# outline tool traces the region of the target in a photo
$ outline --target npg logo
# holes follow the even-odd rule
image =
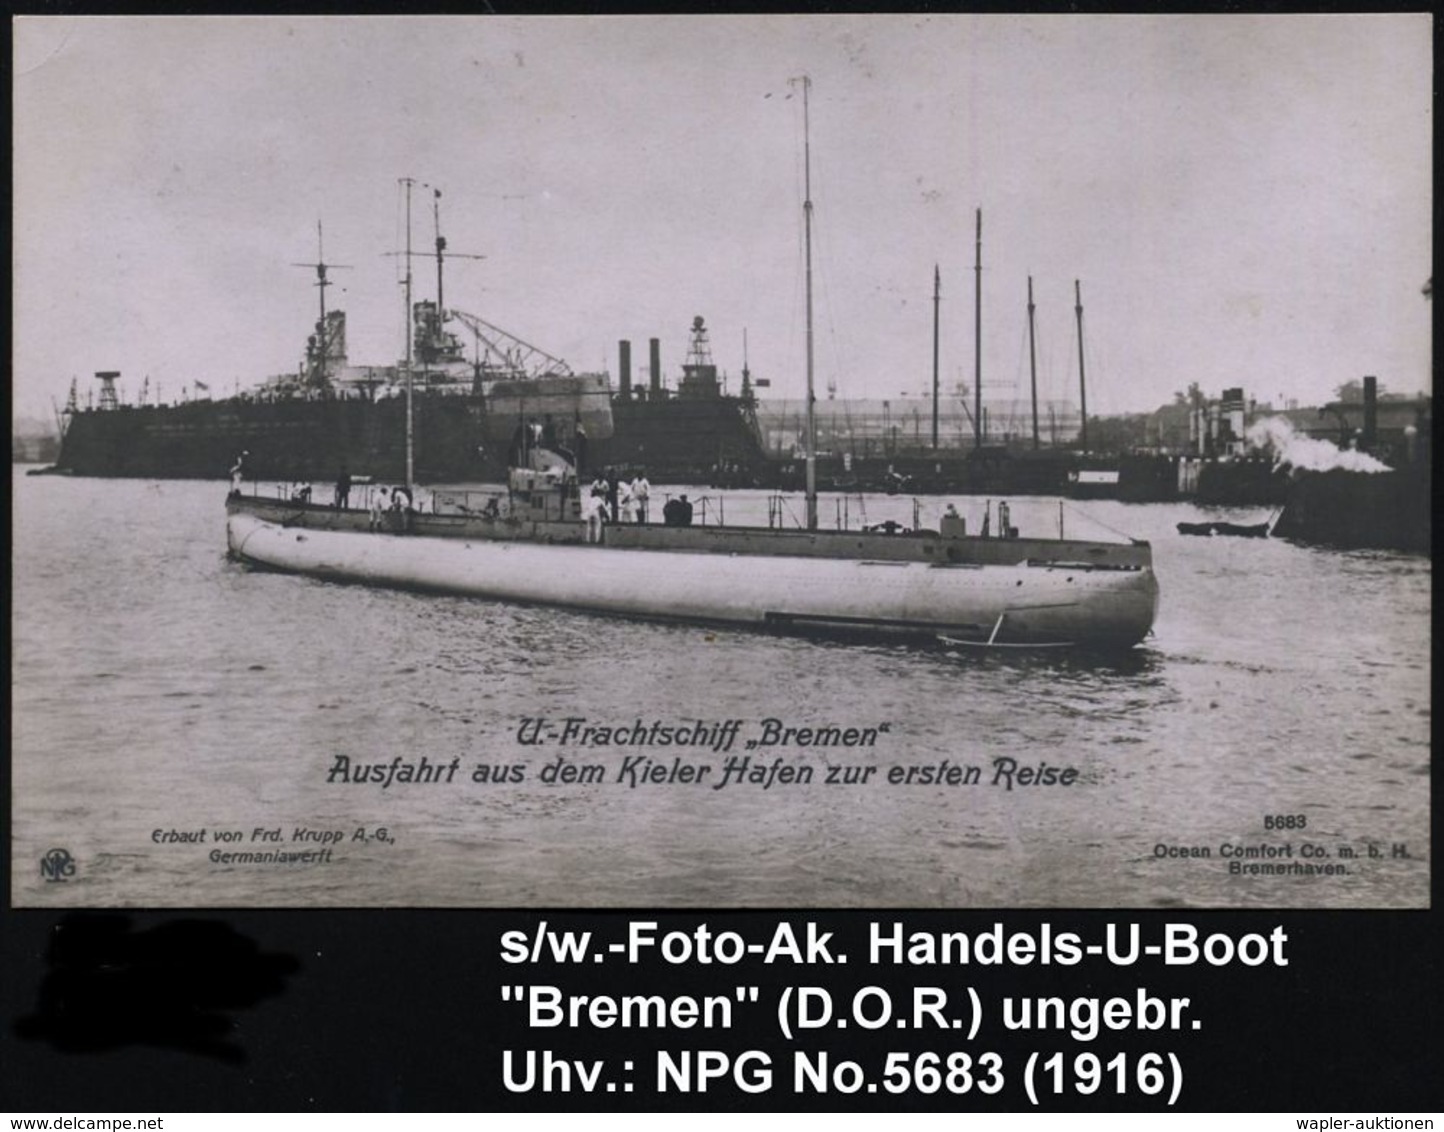
[[[76,868],[74,859],[68,850],[57,848],[49,851],[40,860],[40,869],[42,877],[49,883],[64,882],[75,874]]]

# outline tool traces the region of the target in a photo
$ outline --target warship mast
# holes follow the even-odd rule
[[[318,246],[318,260],[313,263],[293,263],[292,266],[310,268],[316,271],[319,296],[319,315],[310,350],[310,371],[307,375],[307,385],[322,389],[329,384],[328,363],[332,354],[333,339],[328,326],[325,293],[327,287],[331,285],[327,272],[336,269],[350,269],[350,265],[325,263],[322,222],[318,219],[317,224]]]

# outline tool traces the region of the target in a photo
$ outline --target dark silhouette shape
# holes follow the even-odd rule
[[[219,921],[179,920],[137,932],[125,915],[80,913],[64,917],[53,932],[47,954],[48,971],[40,986],[36,1011],[16,1022],[15,1032],[21,1039],[46,1041],[64,1053],[97,1052],[133,1045],[149,1045],[182,1050],[234,1063],[246,1061],[246,1051],[230,1037],[234,1024],[228,1013],[253,1007],[264,999],[284,993],[287,977],[300,969],[299,960],[285,954],[263,954],[256,943]]]

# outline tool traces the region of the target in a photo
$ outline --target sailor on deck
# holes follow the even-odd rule
[[[648,523],[648,503],[650,491],[650,485],[644,472],[639,472],[630,485],[631,496],[636,509],[636,521],[641,524]]]
[[[609,522],[620,522],[619,491],[619,479],[615,468],[607,468],[603,481],[606,486],[607,518]]]
[[[231,484],[231,494],[240,494],[242,486],[244,471],[244,458],[250,454],[247,449],[238,456],[235,463],[230,470]]]
[[[606,506],[605,495],[605,484],[600,480],[595,483],[581,500],[582,515],[586,523],[586,541],[591,544],[600,544],[603,540],[603,530]]]
[[[371,496],[369,526],[371,531],[377,531],[383,529],[384,517],[388,504],[387,491],[386,487],[381,487]]]

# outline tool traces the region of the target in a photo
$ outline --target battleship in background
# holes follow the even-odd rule
[[[632,388],[629,342],[620,343],[621,383],[615,394],[605,373],[574,373],[567,363],[474,315],[443,306],[443,265],[448,253],[438,218],[435,246],[437,300],[411,301],[408,257],[407,301],[412,323],[405,359],[393,365],[352,366],[347,355],[345,311],[326,309],[329,265],[319,255],[315,268],[321,310],[298,371],[233,396],[213,399],[204,382],[194,382],[195,398],[175,405],[149,405],[148,378],[137,405],[124,404],[116,389],[117,371],[99,372],[99,403],[82,408],[74,381],[61,420],[61,446],[53,472],[80,476],[220,479],[242,452],[250,475],[292,481],[334,481],[343,471],[354,479],[451,484],[505,482],[517,420],[529,420],[575,442],[588,467],[641,467],[656,482],[708,482],[722,466],[757,472],[765,462],[747,371],[741,396],[726,395],[711,356],[704,319],[695,318],[682,379],[674,392],[662,385],[659,339],[652,339],[649,386]],[[415,437],[413,467],[407,439]]]
[[[434,302],[414,306],[417,367],[413,367],[412,427],[416,437],[414,480],[427,483],[505,482],[508,450],[517,417],[548,418],[567,437],[582,431],[588,466],[640,466],[657,482],[709,482],[718,467],[740,468],[755,476],[765,462],[745,373],[743,396],[726,395],[712,363],[701,318],[694,321],[690,352],[677,390],[666,389],[661,383],[658,339],[652,339],[652,376],[647,388],[632,388],[625,368],[630,344],[622,342],[623,382],[614,393],[607,375],[573,373],[566,363],[463,311],[450,310],[443,321]],[[346,361],[344,311],[325,313],[308,345],[306,365],[296,377],[222,399],[196,399],[173,405],[123,405],[114,386],[119,374],[103,371],[98,405],[81,408],[74,384],[62,418],[62,441],[54,472],[81,476],[221,479],[242,451],[250,474],[281,480],[333,481],[339,474],[402,482],[406,477],[404,365],[357,367]],[[445,323],[466,327],[475,345],[470,360],[460,339]]]

